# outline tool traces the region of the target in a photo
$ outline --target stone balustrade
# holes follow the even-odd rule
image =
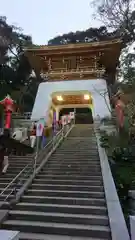
[[[18,231],[14,231],[0,230],[0,240],[19,240],[19,232]]]

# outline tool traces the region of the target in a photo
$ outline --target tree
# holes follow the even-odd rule
[[[133,10],[133,1],[131,0],[101,0],[97,2],[96,0],[93,1],[94,6],[96,6],[96,18],[99,18],[104,24],[107,28],[113,30],[117,32],[117,35],[121,37],[123,41],[124,45],[135,40],[135,10]]]
[[[0,65],[6,63],[4,62],[8,60],[7,56],[9,41],[9,37],[7,37],[11,34],[12,30],[12,26],[11,28],[6,22],[6,18],[4,17],[0,17]]]
[[[31,47],[32,45],[32,41],[31,37],[24,34],[23,34],[21,29],[7,23],[6,18],[7,17],[0,17],[0,98],[4,97],[7,93],[9,93],[15,97],[15,98],[19,104],[26,103],[23,105],[27,105],[27,101],[28,97],[26,99],[24,94],[29,95],[30,91],[35,94],[35,93],[37,89],[37,84],[35,84],[35,78],[30,78],[29,76],[32,70],[31,66],[27,58],[24,54],[24,47]],[[33,91],[29,90],[32,88],[36,89]],[[33,100],[34,102],[35,95],[33,96]],[[23,98],[25,98],[25,102],[24,100]]]
[[[134,48],[131,53],[129,50],[132,44],[135,40],[135,11],[133,7],[133,1],[131,0],[102,0],[98,1],[98,2],[94,0],[93,2],[96,7],[96,17],[102,21],[108,30],[115,31],[116,35],[120,37],[122,41],[123,45],[122,53],[120,59],[120,63],[119,80],[121,80],[112,87],[111,85],[111,88],[116,91],[112,91],[112,97],[118,91],[123,92],[120,96],[124,102],[126,102],[125,112],[125,116],[129,118],[131,120],[135,112],[135,61],[135,57]],[[132,121],[130,121],[130,122],[132,126]]]
[[[103,26],[99,28],[90,28],[85,31],[80,31],[72,32],[65,34],[61,35],[63,36],[58,36],[48,41],[48,45],[56,45],[72,43],[90,42],[99,41],[103,41],[111,39],[116,38],[116,32],[108,32],[106,27],[104,26]]]
[[[6,17],[2,17],[4,16],[0,17],[0,42],[1,60],[1,64],[3,64],[4,63],[3,58],[9,51],[11,56],[10,58],[8,54],[8,60],[9,58],[10,62],[13,57],[17,60],[19,61],[19,55],[23,53],[23,48],[26,46],[30,46],[32,45],[32,41],[31,37],[24,34],[23,34],[21,29],[13,25],[9,25],[7,22],[7,21]]]

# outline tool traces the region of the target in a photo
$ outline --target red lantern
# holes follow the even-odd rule
[[[13,110],[14,104],[14,102],[8,94],[4,99],[0,101],[0,104],[3,105],[6,115],[5,122],[5,129],[10,129],[11,125],[11,118]]]

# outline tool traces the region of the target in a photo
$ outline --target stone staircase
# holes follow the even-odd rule
[[[25,193],[21,200],[13,209],[9,211],[9,215],[2,225],[3,230],[4,229],[20,230],[20,240],[83,240],[87,239],[92,240],[111,240],[111,236],[110,229],[103,184],[99,157],[93,129],[91,125],[76,125],[72,130],[68,137],[50,158],[48,162],[34,180],[32,184]]]
[[[0,201],[3,201],[12,190],[15,185],[15,183],[13,183],[1,196],[1,193],[8,185],[27,165],[28,164],[32,161],[32,155],[29,154],[25,156],[21,156],[13,155],[9,156],[9,166],[6,174],[4,175],[3,176],[0,172]],[[9,198],[10,199],[15,196],[13,194],[13,192]],[[25,179],[25,177],[23,180],[24,183]]]

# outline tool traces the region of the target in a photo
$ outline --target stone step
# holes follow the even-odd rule
[[[45,196],[52,196],[69,197],[76,197],[80,198],[84,197],[89,198],[93,197],[94,198],[99,198],[104,197],[104,192],[102,191],[95,192],[89,191],[90,192],[86,191],[73,191],[51,190],[44,190],[46,189],[42,190],[28,189],[27,192],[28,195],[32,195]]]
[[[50,163],[53,162],[51,163],[64,162],[62,163],[73,162],[74,164],[77,163],[85,163],[83,164],[88,163],[92,163],[90,164],[95,163],[100,163],[100,162],[98,157],[93,158],[95,157],[91,157],[89,156],[86,158],[78,156],[68,156],[64,157],[63,155],[62,157],[56,156],[58,157],[54,157],[50,158],[48,162]]]
[[[64,165],[68,164],[72,164],[73,166],[77,164],[80,165],[86,165],[84,164],[93,165],[100,165],[100,161],[99,160],[89,159],[80,159],[82,160],[78,159],[77,160],[73,159],[63,159],[65,160],[61,159],[53,159],[55,160],[50,159],[47,163],[46,166],[49,165],[55,165],[64,164]]]
[[[96,138],[94,133],[90,133],[90,135],[86,136],[88,135],[84,136],[73,136],[69,135],[67,138],[68,141],[72,141],[76,140],[76,142],[83,142],[87,140],[87,141],[96,142]]]
[[[15,192],[14,193],[14,189],[11,185],[10,188],[6,189],[4,192],[5,195],[12,194],[10,193],[14,194]],[[2,188],[0,188],[0,195],[1,193],[5,188],[6,187],[4,187]],[[19,186],[18,189],[16,189],[17,192],[19,190]],[[3,194],[2,193],[2,195],[3,195]]]
[[[9,164],[8,171],[9,172],[18,172],[18,173],[26,167],[26,165],[28,170],[29,169],[33,166],[32,165],[31,163],[30,166],[28,166],[25,164],[23,167],[18,166],[14,165],[16,166],[10,166]]]
[[[90,138],[89,139],[87,138],[79,139],[75,138],[77,139],[73,138],[75,139],[68,139],[64,142],[63,143],[63,144],[59,146],[59,149],[65,149],[63,148],[69,149],[71,147],[72,150],[74,146],[75,150],[77,147],[81,147],[80,148],[82,151],[84,146],[84,148],[86,147],[89,149],[87,150],[92,149],[97,149],[97,144],[95,140]]]
[[[68,236],[54,235],[41,234],[31,233],[24,233],[22,232],[18,235],[20,236],[19,239],[22,240],[101,240],[101,238],[100,239],[98,238],[94,238],[94,239],[90,237],[72,237]],[[102,237],[102,240],[106,240],[107,239],[103,239]]]
[[[70,152],[70,149],[71,151],[76,150],[80,152],[85,152],[85,150],[88,150],[88,152],[92,151],[96,151],[98,150],[97,145],[93,144],[92,145],[90,141],[88,144],[75,144],[75,145],[72,143],[68,143],[61,145],[61,147],[59,149],[60,153],[62,151],[66,151]]]
[[[8,194],[3,194],[1,195],[0,196],[0,202],[2,202],[6,199],[7,195]],[[12,194],[8,197],[7,201],[8,201],[14,198],[15,196],[16,195]]]
[[[78,133],[76,130],[73,134],[73,131],[68,137],[68,138],[73,140],[73,138],[76,138],[77,140],[81,140],[81,141],[88,138],[89,140],[90,136],[93,140],[95,140],[95,136],[93,131],[89,132],[82,132]]]
[[[14,220],[12,219],[21,220],[34,221],[46,222],[63,223],[69,223],[69,225],[72,221],[72,224],[95,225],[108,226],[108,218],[105,216],[95,215],[77,214],[65,213],[47,212],[28,211],[21,211],[13,210],[9,212],[9,220]]]
[[[58,190],[73,191],[94,191],[92,192],[96,191],[94,192],[102,191],[104,190],[103,186],[93,186],[77,185],[68,185],[52,184],[44,184],[38,183],[40,184],[34,183],[31,186],[31,188],[37,190],[35,189],[41,190],[39,189],[44,190],[44,189],[47,190]]]
[[[25,195],[22,197],[22,201],[24,202],[39,203],[57,204],[76,205],[74,204],[85,206],[85,205],[92,206],[105,206],[105,201],[104,197],[101,196],[100,198],[87,198],[81,197],[83,198],[71,197],[66,197],[50,196],[43,196],[29,195]]]
[[[71,149],[71,150],[68,151],[66,150],[61,151],[63,150],[60,151],[59,149],[58,153],[55,154],[55,156],[58,156],[67,155],[67,157],[70,156],[75,157],[76,156],[83,157],[83,158],[91,156],[91,157],[94,156],[98,156],[97,150],[91,151],[90,149],[88,152],[86,148],[86,152],[84,149],[84,151],[80,151],[76,150],[76,151]]]
[[[96,168],[96,167],[100,168],[100,164],[99,162],[97,163],[93,162],[95,163],[92,162],[92,164],[90,161],[84,162],[82,161],[81,163],[77,162],[71,162],[73,161],[66,162],[58,161],[56,162],[50,162],[46,163],[45,167],[44,168],[52,167],[53,168],[58,168],[62,167],[67,168],[73,168],[78,167],[76,168],[80,167],[79,168],[85,167],[92,168]]]
[[[4,175],[0,175],[0,179],[1,177],[5,179],[12,178],[13,179],[16,175],[16,173],[11,172],[13,173],[11,173],[7,171],[8,172]]]
[[[92,136],[88,137],[77,137],[75,138],[68,136],[66,141],[64,143],[65,146],[68,142],[70,146],[70,142],[71,144],[73,141],[74,146],[76,142],[76,146],[77,145],[81,143],[83,143],[87,145],[89,142],[93,143],[91,142],[95,142],[96,139],[95,136],[90,135]]]
[[[94,139],[90,137],[91,138],[84,138],[78,139],[80,138],[76,139],[78,138],[74,139],[76,138],[71,139],[73,138],[67,138],[59,148],[60,149],[65,147],[69,148],[69,146],[73,147],[74,145],[75,147],[80,146],[82,148],[84,146],[89,146],[90,148],[94,147],[98,147],[97,146],[95,139]]]
[[[7,183],[12,181],[12,178],[7,178],[6,175],[0,175],[0,182],[2,182]]]
[[[26,232],[44,233],[49,234],[50,232],[53,234],[65,235],[72,236],[77,236],[81,237],[82,236],[99,238],[111,239],[109,227],[105,226],[93,225],[71,224],[57,223],[49,223],[51,222],[44,223],[36,221],[22,221],[12,220],[8,220],[4,222],[3,227],[4,228],[5,227],[10,230],[10,229],[14,230],[18,230],[22,232]]]
[[[99,162],[99,156],[97,155],[93,156],[95,155],[92,156],[92,155],[83,156],[85,155],[78,155],[80,154],[73,156],[75,155],[70,154],[72,155],[66,154],[66,155],[64,154],[62,155],[58,155],[58,156],[56,155],[51,157],[50,160],[50,161],[57,160],[64,160],[65,162],[69,160],[76,161],[76,162],[78,161],[82,162],[80,161],[89,161],[87,160],[91,161],[94,161]]]
[[[75,155],[75,156],[67,154],[68,155],[62,154],[64,155],[59,155],[51,156],[50,161],[58,160],[62,160],[66,162],[67,161],[72,161],[81,162],[85,161],[83,162],[92,161],[99,162],[99,156],[90,156],[92,155],[87,156]]]
[[[25,161],[32,159],[34,155],[29,157],[30,156],[25,156],[17,155],[13,156],[9,155],[9,159],[12,161],[18,160],[22,161],[27,160]]]
[[[66,152],[69,153],[74,153],[72,154],[79,153],[83,154],[83,153],[87,155],[87,154],[92,153],[97,153],[98,151],[97,147],[96,145],[92,147],[91,145],[90,147],[91,143],[87,144],[88,145],[82,144],[84,145],[79,145],[75,144],[74,146],[73,142],[70,146],[68,143],[68,146],[63,146],[63,144],[61,148],[60,146],[58,149],[57,155],[58,153],[61,154],[62,154]]]
[[[17,166],[14,166],[14,167],[12,166],[11,168],[9,164],[9,167],[7,171],[7,173],[11,173],[14,172],[14,173],[17,172],[20,173],[25,168],[26,171],[29,170],[33,167],[34,163],[29,165],[29,166],[25,165],[23,167],[17,167]],[[26,170],[26,169],[28,169]],[[26,168],[27,167],[27,168]]]
[[[23,168],[29,164],[31,164],[31,162],[25,163],[26,162],[22,163],[10,163],[10,162],[9,160],[9,165],[8,169],[12,168],[11,169],[16,168],[20,169],[18,168]]]
[[[24,163],[19,164],[21,163],[14,164],[16,163],[12,164],[12,162],[11,164],[9,160],[9,165],[8,170],[11,169],[11,172],[14,168],[18,169],[22,169],[28,165],[31,166],[32,164],[32,162]]]
[[[89,172],[89,173],[93,172],[96,173],[101,171],[101,167],[99,166],[86,166],[88,165],[78,166],[76,163],[76,166],[73,166],[69,164],[68,166],[64,166],[62,165],[54,167],[52,166],[45,166],[44,169],[41,170],[42,173],[48,171],[53,171],[62,172],[66,172],[70,171],[71,173],[76,171],[77,172],[75,173],[80,172],[86,171],[86,173]],[[32,168],[27,168],[30,169]]]
[[[22,164],[26,164],[30,163],[33,159],[25,160],[27,159],[20,160],[19,158],[18,160],[14,159],[12,161],[9,157],[9,162],[12,164],[18,164],[16,165]]]
[[[87,147],[85,148],[84,146],[82,150],[81,151],[79,145],[75,150],[74,146],[73,148],[70,147],[68,151],[66,147],[62,149],[58,149],[56,153],[52,154],[55,155],[55,154],[58,155],[62,155],[66,153],[69,155],[72,155],[70,154],[75,155],[79,155],[79,154],[88,156],[88,155],[92,154],[90,155],[98,155],[98,150],[96,149],[91,149]]]
[[[89,161],[87,160],[91,161],[95,161],[99,162],[99,156],[97,155],[93,156],[95,155],[81,155],[77,154],[79,155],[75,154],[77,155],[67,154],[66,153],[62,155],[56,155],[51,157],[49,161],[56,160],[62,160],[66,161],[70,160],[78,162],[76,161]]]
[[[68,150],[75,148],[76,149],[77,149],[79,145],[79,148],[80,146],[79,151],[82,150],[82,152],[85,147],[90,148],[87,150],[92,149],[97,149],[97,145],[96,142],[91,142],[91,140],[90,140],[86,142],[86,140],[82,141],[79,141],[77,144],[77,141],[73,140],[74,141],[70,140],[68,140],[64,142],[59,148],[61,150],[62,148],[62,150],[66,148]]]
[[[101,176],[101,171],[99,170],[87,169],[87,172],[86,169],[77,169],[79,170],[72,169],[74,170],[70,169],[66,169],[64,173],[66,177],[67,175],[72,176],[73,174],[73,176],[77,174],[77,175],[84,176],[84,175],[91,176]],[[57,170],[53,169],[55,170],[51,169],[53,170],[49,169],[45,169],[41,171],[39,175],[40,176],[44,175],[42,176],[44,176],[45,173],[45,175],[56,174],[57,172],[57,175],[61,175],[63,173],[63,169],[55,169]]]
[[[10,210],[8,219],[3,223],[2,228],[16,230],[20,231],[20,239],[27,240],[54,240],[52,239],[59,240],[93,240],[111,240],[111,237],[109,224],[102,176],[98,151],[93,129],[89,125],[85,126],[81,125],[75,127],[70,134],[70,137],[66,139],[60,147],[55,151],[46,164],[32,183],[30,187],[26,190],[19,203],[14,206],[12,210]],[[4,188],[8,182],[13,176],[12,172],[15,174],[31,161],[29,157],[22,157],[16,156],[16,158],[12,158],[10,164],[7,174],[1,177],[3,182],[0,182],[0,189]],[[8,194],[11,189],[8,189],[4,194]],[[31,159],[35,159],[31,155]],[[26,181],[24,177],[23,182]]]
[[[3,179],[10,178],[14,179],[15,178],[17,174],[15,173],[11,173],[7,172],[7,173],[3,175],[2,173],[0,176],[0,177],[5,178]]]
[[[11,175],[13,176],[16,177],[24,168],[16,169],[16,168],[8,168],[6,174],[5,174],[5,178],[7,176],[7,177],[10,177]],[[30,171],[32,169],[32,166],[27,169],[25,169],[25,173],[26,171]],[[12,174],[13,174],[13,175]]]
[[[77,174],[73,175],[57,174],[45,174],[39,173],[37,177],[35,178],[38,179],[42,179],[40,180],[44,179],[61,180],[70,180],[68,179],[73,180],[102,180],[102,175],[88,175],[90,176],[86,175],[79,175]]]
[[[31,162],[32,162],[33,159],[25,160],[26,159],[22,160],[18,159],[19,160],[13,159],[12,161],[9,157],[9,160],[10,164],[15,164],[19,165],[23,164],[27,164]]]
[[[83,166],[83,165],[85,166],[87,165],[88,167],[93,166],[100,166],[100,162],[96,160],[92,159],[86,159],[88,160],[83,159],[79,160],[78,158],[77,160],[70,158],[72,159],[58,159],[50,160],[46,163],[45,167],[48,166],[57,166],[61,165],[65,166],[67,165],[68,167],[69,163],[71,166],[71,163],[73,167],[77,165],[80,166],[78,165]]]
[[[67,157],[67,158],[63,156],[64,157],[58,157],[54,158],[54,157],[49,160],[48,163],[49,163],[53,162],[51,163],[64,162],[66,163],[71,162],[75,164],[76,163],[84,164],[82,163],[86,164],[89,163],[93,164],[91,163],[95,164],[93,163],[97,164],[100,163],[99,158],[95,157],[97,158],[86,157],[88,158],[73,157]]]
[[[46,163],[49,164],[58,164],[62,163],[65,164],[72,163],[73,165],[78,164],[82,165],[83,164],[99,165],[100,163],[99,158],[98,161],[96,157],[96,159],[92,158],[86,158],[88,159],[81,158],[81,159],[77,157],[78,158],[74,158],[70,157],[72,158],[67,158],[67,159],[63,157],[64,158],[55,158],[51,159]]]
[[[54,179],[56,180],[50,179],[45,179],[47,178],[40,180],[42,179],[36,179],[38,178],[34,179],[33,183],[46,184],[51,184],[49,183],[53,184],[70,185],[74,185],[72,184],[79,185],[94,186],[103,186],[103,182],[100,180],[74,180],[70,179],[60,180]]]
[[[12,160],[12,162],[9,158],[9,164],[11,165],[15,165],[19,166],[22,165],[26,165],[32,162],[32,159],[28,161],[23,160],[25,161],[19,160]]]
[[[2,182],[4,183],[0,182],[0,189],[3,189],[7,187],[10,182],[8,183],[6,183]],[[24,184],[25,180],[21,179],[21,184],[19,183],[16,184],[15,182],[10,185],[11,187],[11,188],[17,185],[17,186],[21,186],[23,182]],[[11,179],[11,181],[12,181],[12,180]]]
[[[105,206],[92,206],[82,205],[84,206],[78,205],[68,205],[52,204],[36,203],[32,203],[23,202],[19,203],[13,208],[17,210],[33,211],[50,212],[65,213],[82,214],[86,214],[105,215],[107,214],[107,210]]]

